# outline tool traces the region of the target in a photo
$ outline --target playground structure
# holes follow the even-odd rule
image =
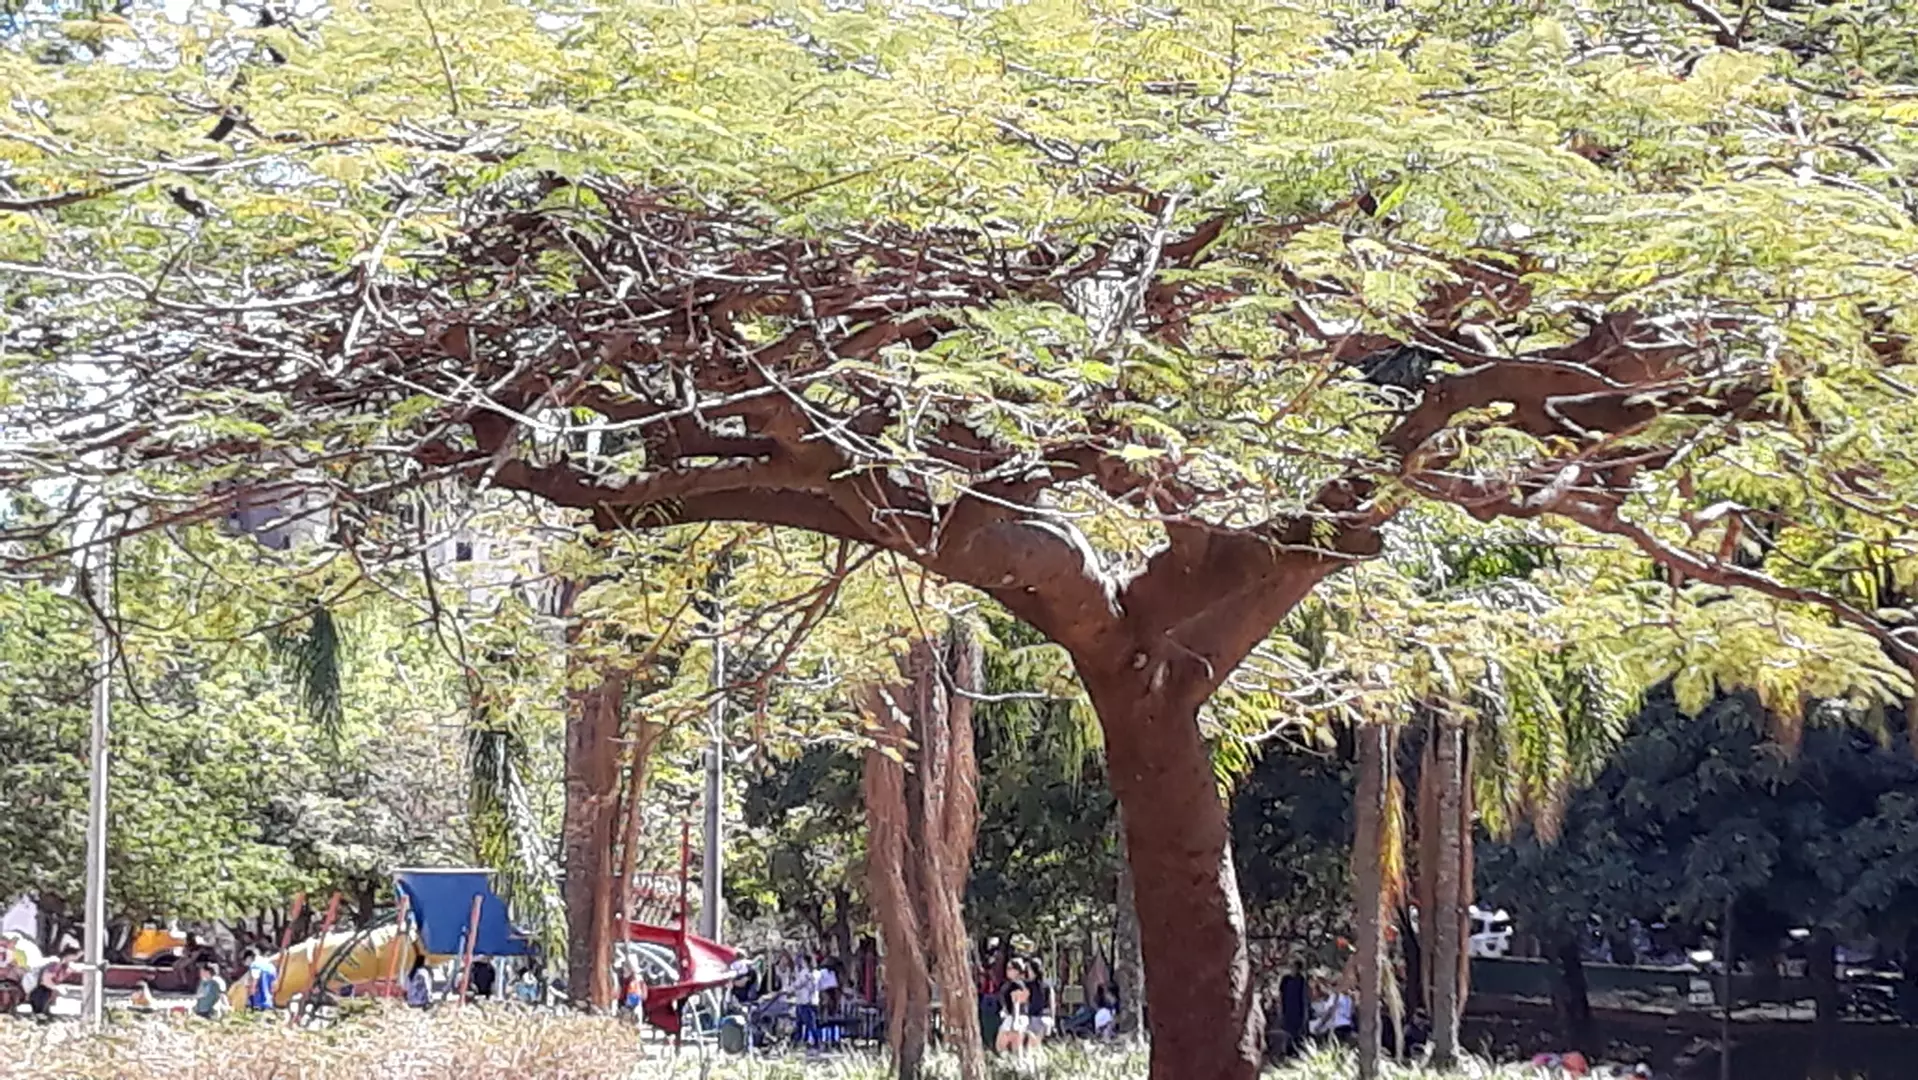
[[[722,1006],[721,990],[732,982],[740,952],[689,932],[689,870],[691,862],[690,824],[682,826],[676,897],[657,890],[636,890],[635,901],[647,905],[633,914],[650,916],[652,921],[633,919],[626,922],[626,944],[621,958],[633,962],[646,984],[640,1010],[646,1022],[673,1036],[682,1035],[688,1010],[716,1025]]]
[[[274,1005],[280,1008],[297,1006],[297,1016],[310,1019],[324,1005],[348,998],[398,996],[414,955],[435,964],[458,960],[456,1001],[463,1000],[473,959],[533,957],[538,948],[526,933],[511,924],[505,901],[492,890],[490,870],[467,868],[408,868],[394,871],[396,909],[350,931],[333,930],[338,897],[329,905],[318,934],[299,942],[283,941],[281,950],[265,959],[275,968]],[[738,951],[690,933],[688,926],[689,843],[682,839],[676,898],[659,890],[647,893],[649,920],[628,920],[619,959],[632,962],[646,983],[639,1011],[649,1024],[676,1037],[683,1032],[688,1010],[716,1022],[723,989],[733,980]],[[227,993],[234,1007],[245,1005],[246,983],[239,979]],[[305,901],[296,897],[293,915],[296,920]]]

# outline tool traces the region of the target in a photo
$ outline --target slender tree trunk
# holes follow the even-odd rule
[[[1103,725],[1112,787],[1121,805],[1134,886],[1146,980],[1146,1018],[1152,1041],[1151,1080],[1254,1080],[1262,1057],[1227,817],[1197,716],[1206,688],[1181,683],[1169,673],[1170,660],[1154,661],[1142,650],[1119,668],[1094,668],[1079,656],[1080,670]]]
[[[1455,1066],[1458,1054],[1460,997],[1459,976],[1463,946],[1461,931],[1464,908],[1462,880],[1462,728],[1454,722],[1441,722],[1435,732],[1436,744],[1433,760],[1436,768],[1438,845],[1435,881],[1434,946],[1432,1013],[1433,1063],[1441,1069]]]
[[[1379,1074],[1381,1042],[1382,975],[1385,951],[1383,905],[1385,886],[1382,859],[1392,761],[1389,746],[1389,730],[1383,724],[1366,724],[1358,735],[1359,769],[1353,861],[1353,889],[1357,943],[1358,1074],[1361,1080],[1374,1080]]]
[[[1837,943],[1835,935],[1829,928],[1819,927],[1811,936],[1807,973],[1812,984],[1816,1009],[1816,1023],[1821,1037],[1828,1036],[1839,1020],[1840,999],[1835,951]],[[1731,957],[1726,957],[1726,964],[1731,964]]]
[[[1423,969],[1425,965],[1424,943],[1411,910],[1407,907],[1400,907],[1397,920],[1400,930],[1400,946],[1405,967],[1405,1006],[1408,1013],[1414,1015],[1424,1010],[1425,1005]]]
[[[917,1080],[922,1074],[927,1040],[930,978],[914,898],[917,874],[908,849],[910,803],[905,768],[892,756],[874,748],[866,754],[863,784],[868,820],[868,866],[869,888],[884,944],[882,967],[889,1042],[899,1080]]]
[[[568,995],[575,1004],[603,1010],[613,1005],[612,965],[614,889],[613,845],[619,786],[618,738],[625,676],[615,670],[605,670],[596,686],[573,692],[565,739],[565,801],[562,825],[562,854],[568,934]]]
[[[1142,1010],[1145,999],[1145,977],[1134,883],[1122,825],[1119,844],[1121,858],[1117,883],[1117,908],[1114,939],[1114,978],[1121,1001],[1116,1024],[1118,1032],[1135,1042],[1143,1041],[1145,1029]]]
[[[1418,988],[1419,1008],[1428,1009],[1433,1001],[1436,973],[1441,967],[1436,948],[1436,921],[1438,917],[1437,878],[1441,858],[1439,839],[1439,768],[1435,756],[1439,739],[1437,718],[1428,711],[1419,761],[1419,773],[1416,791],[1416,869],[1414,885],[1414,902],[1417,909],[1418,944],[1420,955]]]
[[[1553,949],[1559,970],[1553,993],[1555,1010],[1558,1015],[1562,1034],[1573,1047],[1584,1049],[1591,1045],[1593,1023],[1587,982],[1577,937],[1569,932],[1561,932],[1555,936]]]
[[[963,906],[977,834],[979,795],[973,720],[973,699],[960,692],[977,693],[984,688],[983,645],[963,624],[954,623],[945,638],[944,679],[927,690],[938,698],[928,700],[925,746],[928,780],[924,815],[932,841],[929,846],[927,921],[935,976],[940,986],[942,1029],[946,1045],[958,1059],[961,1080],[985,1080],[987,1069]],[[943,699],[943,709],[931,707]]]
[[[849,962],[853,953],[851,907],[851,891],[841,886],[832,888],[833,914],[830,932],[833,954],[844,962]]]
[[[1468,1005],[1471,989],[1470,908],[1476,901],[1476,862],[1474,828],[1476,813],[1476,798],[1474,782],[1476,752],[1472,729],[1466,728],[1460,742],[1460,805],[1458,817],[1461,841],[1459,848],[1460,900],[1458,914],[1461,946],[1459,952],[1457,973],[1458,983],[1457,1013],[1461,1021]]]
[[[651,758],[664,731],[664,726],[636,716],[632,736],[632,751],[623,803],[624,809],[617,880],[619,918],[628,921],[635,919],[637,914],[635,877],[638,851],[643,831],[645,798],[649,784]]]

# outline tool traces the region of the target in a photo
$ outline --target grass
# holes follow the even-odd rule
[[[120,1021],[96,1037],[71,1022],[44,1028],[0,1021],[0,1077],[9,1080],[178,1080],[183,1077],[218,1077],[239,1080],[467,1080],[476,1077],[548,1080],[889,1080],[885,1061],[876,1055],[850,1054],[811,1059],[796,1056],[749,1059],[711,1057],[691,1048],[676,1054],[665,1044],[611,1019],[488,1008],[425,1014],[389,1007],[325,1029],[289,1032],[281,1023],[240,1016],[215,1024],[159,1017]],[[1144,1054],[1113,1048],[1063,1046],[1025,1059],[995,1061],[995,1080],[1141,1080],[1146,1074]],[[1328,1052],[1267,1074],[1273,1080],[1332,1080],[1354,1075],[1347,1056]],[[1472,1066],[1453,1074],[1388,1067],[1385,1075],[1396,1080],[1444,1080],[1467,1077],[1503,1080],[1534,1076],[1529,1069]],[[932,1076],[945,1080],[955,1077],[950,1061],[937,1061]]]

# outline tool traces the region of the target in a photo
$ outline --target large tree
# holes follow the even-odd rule
[[[1235,871],[1201,712],[1282,619],[1340,568],[1498,518],[1536,519],[1591,564],[1621,623],[1721,619],[1846,660],[1882,689],[1898,685],[1918,646],[1874,604],[1864,571],[1829,589],[1800,571],[1824,553],[1910,577],[1917,413],[1908,361],[1914,231],[1900,179],[1914,155],[1894,49],[1827,54],[1784,31],[1818,17],[1781,13],[1750,25],[1630,4],[1435,14],[1423,5],[1015,5],[967,15],[798,2],[732,10],[616,3],[542,12],[491,0],[441,10],[387,0],[205,40],[152,19],[100,26],[103,60],[53,68],[8,51],[0,67],[24,107],[3,205],[45,223],[0,234],[7,271],[9,475],[95,481],[154,521],[209,512],[204,481],[325,491],[348,547],[377,538],[365,522],[405,488],[444,480],[530,495],[590,517],[602,532],[745,520],[826,533],[983,591],[1069,651],[1099,716],[1134,871],[1158,1077],[1249,1077],[1258,1060]],[[1635,558],[1657,563],[1676,598],[1654,597]],[[1902,18],[1847,31],[1876,43],[1906,32]],[[1788,696],[1822,676],[1790,672],[1760,688]]]

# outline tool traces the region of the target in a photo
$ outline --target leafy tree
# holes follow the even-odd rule
[[[1579,951],[1591,926],[1618,927],[1626,920],[1665,921],[1699,938],[1721,922],[1728,902],[1733,904],[1738,953],[1770,961],[1788,929],[1800,927],[1845,934],[1871,934],[1901,944],[1918,919],[1916,878],[1892,824],[1918,794],[1918,770],[1903,737],[1829,725],[1805,731],[1796,747],[1772,739],[1773,719],[1747,695],[1722,698],[1694,717],[1678,709],[1668,692],[1653,696],[1615,757],[1591,787],[1572,796],[1560,842],[1543,845],[1526,829],[1513,841],[1480,840],[1480,889],[1494,902],[1513,911],[1519,925],[1545,938],[1577,997]],[[1573,1000],[1573,1018],[1586,1014]]]
[[[1810,695],[1882,702],[1905,690],[1918,647],[1880,597],[1913,579],[1910,337],[1912,224],[1903,179],[1915,151],[1899,86],[1908,16],[1810,7],[1731,25],[1705,5],[1184,5],[1028,3],[961,13],[792,2],[724,9],[629,2],[539,10],[488,0],[436,8],[376,0],[297,26],[172,25],[147,15],[100,27],[99,60],[56,65],[0,50],[16,101],[3,209],[41,216],[0,233],[6,283],[8,468],[33,481],[96,482],[149,515],[201,513],[210,480],[313,489],[357,513],[405,487],[449,481],[539,497],[610,533],[744,520],[825,534],[985,592],[1068,651],[1098,713],[1135,874],[1155,1026],[1154,1074],[1248,1077],[1257,1069],[1240,912],[1209,733],[1234,704],[1298,689],[1238,678],[1276,626],[1316,590],[1392,597],[1396,549],[1429,549],[1502,518],[1536,522],[1614,631],[1650,625],[1679,637],[1677,698],[1694,709],[1741,676],[1778,712]],[[1368,719],[1382,719],[1393,688],[1357,663]],[[1383,631],[1343,660],[1394,654],[1404,642]],[[1766,668],[1749,661],[1778,647],[1809,661]],[[24,543],[66,524],[57,518],[7,532]]]
[[[262,627],[297,620],[306,605],[275,601],[304,594],[311,567],[284,564],[285,580],[265,575],[244,544],[198,531],[132,541],[122,550],[115,594],[120,651],[109,775],[109,910],[119,917],[230,920],[283,909],[294,892],[342,891],[365,913],[383,891],[393,866],[445,857],[463,847],[455,800],[458,742],[446,737],[460,710],[440,690],[453,672],[407,632],[405,613],[376,599],[341,599],[337,611],[357,643],[343,650],[336,718],[323,734],[303,705],[301,681],[277,659]],[[17,824],[0,844],[0,894],[34,893],[57,923],[77,918],[82,893],[89,691],[95,672],[90,613],[66,585],[31,582],[4,591],[0,605],[0,690],[8,699],[0,745],[6,813]],[[239,580],[236,557],[254,564],[251,582]]]

